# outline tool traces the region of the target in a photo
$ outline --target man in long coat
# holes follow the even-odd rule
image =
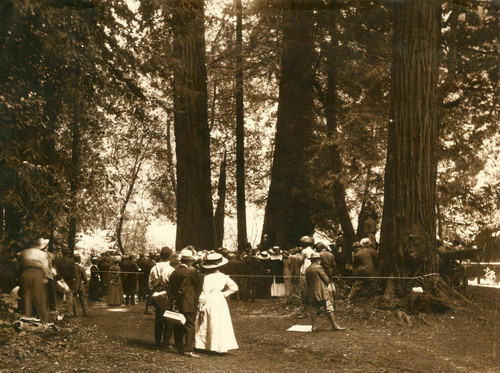
[[[330,279],[331,279],[334,274],[334,269],[336,268],[336,264],[334,256],[331,252],[331,251],[330,247],[322,243],[318,243],[317,246],[317,250],[320,254],[321,260],[321,265],[324,270]]]
[[[169,282],[170,282],[169,297],[173,302],[178,311],[185,316],[186,320],[185,325],[174,325],[174,337],[176,347],[179,353],[191,357],[200,357],[192,352],[195,338],[195,325],[197,305],[201,290],[201,285],[197,270],[192,266],[196,259],[191,251],[185,249],[181,251],[180,266],[171,274]]]
[[[317,313],[320,311],[325,311],[333,331],[346,329],[339,326],[336,321],[334,316],[333,297],[328,287],[330,280],[320,264],[321,258],[319,253],[315,252],[310,256],[311,263],[306,270],[305,274],[307,287],[307,292],[305,301],[306,305],[305,309],[309,312],[312,326],[312,331],[317,331],[315,323]]]
[[[377,261],[377,252],[371,245],[371,240],[367,238],[363,238],[360,243],[356,241],[353,245],[355,248],[355,252],[353,258],[354,275],[360,277],[367,277],[365,278],[358,278],[354,283],[348,296],[349,301],[353,299],[355,295],[362,287],[370,285],[372,280],[375,275],[376,271],[375,265]]]

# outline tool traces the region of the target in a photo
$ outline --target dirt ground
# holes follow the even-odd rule
[[[374,300],[360,299],[351,305],[339,300],[336,305],[336,313],[339,323],[348,328],[344,332],[331,332],[325,317],[319,317],[320,332],[313,333],[286,332],[294,324],[309,324],[308,318],[298,318],[298,306],[283,299],[259,300],[254,303],[230,300],[231,315],[239,348],[224,356],[202,354],[198,359],[181,356],[173,352],[157,349],[154,344],[153,335],[154,314],[144,315],[144,302],[134,306],[110,307],[100,302],[91,304],[91,315],[87,317],[70,317],[61,322],[61,330],[38,334],[23,332],[14,334],[0,346],[0,372],[181,372],[411,372],[500,372],[499,345],[499,289],[470,287],[468,293],[471,304],[465,302],[448,313],[411,315],[409,324],[396,317],[394,310],[377,308]]]

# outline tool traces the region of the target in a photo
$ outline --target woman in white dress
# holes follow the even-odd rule
[[[195,331],[195,348],[220,353],[225,353],[229,350],[238,348],[234,333],[228,306],[226,299],[230,295],[238,291],[238,285],[228,276],[219,272],[218,268],[226,264],[228,260],[218,253],[214,253],[208,255],[201,266],[207,270],[207,274],[204,278],[202,291],[199,300]]]

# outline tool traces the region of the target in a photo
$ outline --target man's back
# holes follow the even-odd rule
[[[171,296],[175,302],[180,312],[196,312],[196,305],[199,294],[201,291],[201,286],[197,270],[193,266],[188,267],[182,263],[171,275],[169,280],[170,292]]]
[[[333,274],[333,269],[335,266],[335,260],[333,254],[327,250],[322,250],[320,253],[321,261],[321,265],[325,271],[330,278]]]
[[[377,256],[377,252],[373,248],[367,247],[366,248],[362,248],[354,254],[354,262],[355,272],[357,275],[370,276],[375,276],[375,271],[374,260]]]
[[[307,288],[307,297],[308,301],[317,301],[324,300],[328,299],[328,291],[327,287],[329,282],[329,279],[322,267],[317,263],[311,263],[306,270],[305,273]]]

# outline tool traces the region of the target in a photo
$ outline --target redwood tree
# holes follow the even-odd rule
[[[309,158],[307,152],[311,144],[314,119],[313,82],[314,40],[313,34],[314,28],[313,11],[307,8],[308,1],[289,0],[283,3],[281,72],[279,87],[279,100],[277,118],[274,155],[271,176],[271,181],[264,221],[263,234],[268,234],[274,242],[288,248],[295,244],[301,236],[313,234],[314,230],[310,208],[308,178],[307,174]]]
[[[176,0],[173,4],[172,26],[173,30],[174,86],[174,126],[176,141],[177,171],[177,224],[176,247],[179,249],[188,245],[194,245],[199,249],[211,250],[213,246],[213,220],[210,175],[210,136],[207,115],[207,80],[205,56],[204,17],[204,7],[203,0]]]
[[[385,275],[401,276],[412,275],[418,270],[430,271],[434,269],[435,230],[436,170],[437,119],[436,94],[438,66],[438,44],[440,21],[440,0],[403,0],[394,3],[393,15],[394,19],[392,70],[392,97],[385,176],[384,202],[380,249],[381,267]],[[386,288],[386,296],[391,296],[394,282],[389,282]]]
[[[241,0],[236,0],[236,15],[237,19],[236,30],[236,68],[235,79],[236,131],[236,156],[237,212],[237,222],[238,250],[243,251],[247,240],[246,213],[245,192],[245,151],[244,140],[245,136],[244,125],[243,65],[242,36],[242,4]]]

